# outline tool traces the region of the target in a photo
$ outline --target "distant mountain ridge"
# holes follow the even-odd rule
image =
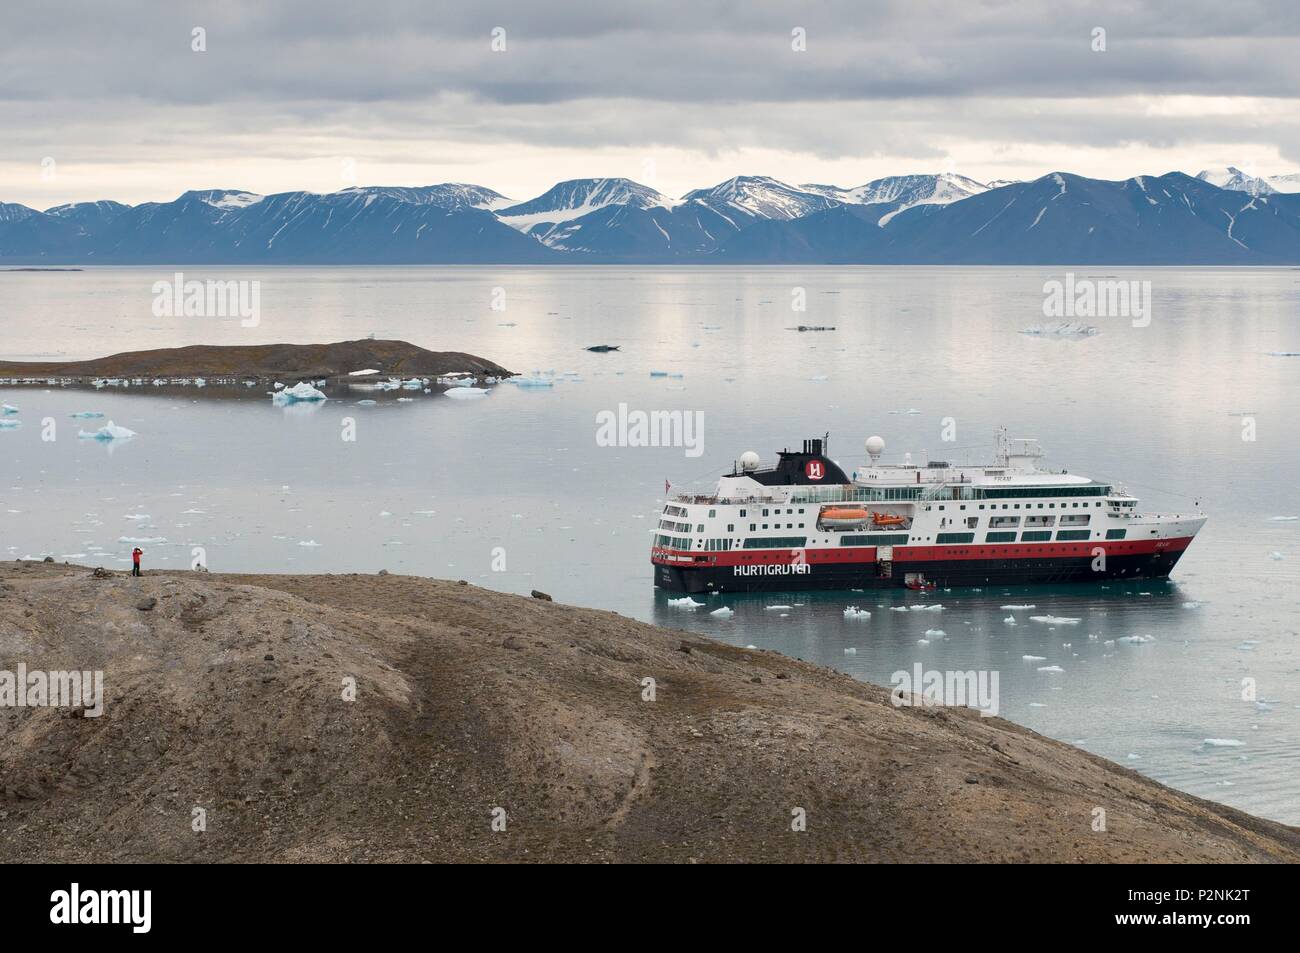
[[[884,177],[852,188],[821,184],[792,185],[766,176],[741,176],[673,198],[627,178],[567,179],[531,200],[517,201],[483,186],[455,182],[416,187],[351,187],[327,195],[300,191],[264,195],[233,189],[194,190],[168,202],[130,206],[110,201],[65,204],[42,211],[0,202],[0,265],[170,264],[507,264],[619,263],[726,264],[1300,264],[1300,175],[1256,178],[1231,167],[1190,176],[1178,172],[1109,182],[1058,171],[1032,181],[982,183],[951,173]]]

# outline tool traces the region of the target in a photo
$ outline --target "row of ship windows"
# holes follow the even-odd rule
[[[1056,515],[1031,515],[1025,517],[1025,527],[1051,528],[1056,522]],[[990,517],[989,528],[1000,528],[1019,527],[1021,516]],[[1066,514],[1061,516],[1061,526],[1085,526],[1090,522],[1091,514]],[[691,523],[683,523],[671,520],[660,519],[658,528],[680,533],[692,533]],[[969,517],[963,520],[967,529],[978,529],[979,517]],[[786,529],[805,529],[805,522],[784,524]],[[760,525],[762,530],[782,528],[780,523],[770,524],[765,523]],[[749,523],[749,532],[759,531],[759,524]],[[698,524],[695,528],[695,533],[703,533],[705,528],[704,524]],[[735,524],[727,524],[726,529],[728,533],[735,533]],[[945,518],[941,525],[946,525],[949,521]]]
[[[1055,509],[1057,504],[1054,502],[1046,504],[1041,503],[1035,504],[1024,503],[1024,509],[1043,508]],[[1018,510],[1022,508],[1020,503],[1014,504],[1001,504],[1001,510],[1013,509]],[[1071,502],[1069,508],[1087,508],[1089,503]],[[986,507],[992,511],[999,509],[998,504],[992,504]],[[1093,506],[1099,508],[1103,506],[1102,501],[1093,502]],[[937,508],[942,512],[947,507],[943,504],[938,504]],[[986,504],[980,504],[977,509],[985,510]],[[1061,501],[1060,505],[1062,509],[1067,508],[1066,503]],[[963,511],[968,507],[963,504],[958,507]],[[1132,502],[1119,505],[1132,506]],[[925,509],[930,510],[933,505],[927,505]]]
[[[996,499],[1107,496],[1113,491],[1111,485],[1094,485],[1071,487],[997,487],[945,486],[937,489],[931,484],[887,487],[838,486],[801,488],[794,502],[861,502],[918,500],[929,491],[932,499],[947,489],[951,494],[950,499]]]
[[[888,533],[846,535],[836,540],[839,546],[906,546],[909,539],[908,534]],[[800,549],[806,546],[807,536],[751,537],[736,541],[738,548],[753,549]],[[937,533],[935,540],[937,545],[973,544],[975,533]],[[681,550],[692,549],[692,541],[688,538],[672,537],[660,534],[655,537],[656,546]],[[699,541],[700,547],[708,551],[728,551],[734,547],[730,538],[711,538]],[[1054,539],[1060,542],[1089,540],[1089,530],[1057,530]],[[1053,540],[1053,531],[1026,531],[1018,535],[1020,542],[1049,542]],[[986,532],[984,543],[1013,543],[1017,541],[1017,532]],[[1106,532],[1106,540],[1122,540],[1126,538],[1127,529],[1111,529]]]
[[[685,508],[673,505],[669,505],[664,508],[664,515],[680,517],[689,517],[689,513]],[[761,508],[761,517],[767,517],[771,515],[780,516],[783,511],[780,507]],[[1024,509],[1045,508],[1056,509],[1057,502],[1050,503],[1024,504]],[[1023,505],[1019,503],[1011,504],[1003,503],[1000,508],[1004,510],[1012,509],[1019,510]],[[978,510],[988,509],[995,510],[999,508],[997,504],[978,504]],[[1071,502],[1069,508],[1088,508],[1088,502]],[[717,509],[708,509],[708,518],[717,518]],[[739,515],[742,519],[749,514],[746,508],[740,508]],[[796,513],[795,508],[786,508],[785,513],[792,516]],[[1062,495],[1063,490],[1053,489],[1050,495]],[[1115,505],[1127,507],[1133,507],[1133,501]],[[683,523],[681,531],[689,531],[689,523]],[[1100,501],[1095,501],[1092,506],[1099,508],[1104,504]],[[938,509],[943,512],[946,508],[946,504],[938,504]],[[801,515],[805,514],[805,508],[800,507],[796,512]],[[1026,492],[1017,494],[1021,496],[1039,495]],[[668,528],[669,521],[661,521],[661,526]],[[1060,505],[1063,510],[1067,504],[1063,500]],[[958,507],[963,511],[968,508],[963,504]],[[932,505],[927,505],[926,510],[932,509]]]

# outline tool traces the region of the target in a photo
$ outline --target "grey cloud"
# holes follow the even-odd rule
[[[598,95],[678,102],[888,99],[911,96],[1045,96],[1175,92],[1220,95],[1295,95],[1300,70],[1292,51],[1300,20],[1292,3],[1127,2],[986,4],[980,3],[705,3],[671,0],[645,5],[529,2],[473,4],[363,3],[81,4],[19,3],[0,42],[0,86],[8,97],[131,96],[155,102],[208,103],[248,99],[353,101],[420,100],[438,92],[454,92],[497,103],[561,102]],[[188,32],[197,24],[208,30],[208,53],[191,53]],[[790,51],[790,29],[797,24],[808,30],[808,52]],[[489,51],[489,31],[497,25],[507,29],[508,52]],[[1094,54],[1088,45],[1094,25],[1108,30],[1108,52]]]

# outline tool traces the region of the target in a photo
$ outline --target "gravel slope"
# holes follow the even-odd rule
[[[106,709],[99,719],[48,708],[0,708],[0,857],[13,861],[1126,861],[1223,862],[1300,860],[1300,831],[1167,789],[1119,766],[1003,721],[960,710],[894,708],[885,690],[774,653],[744,650],[620,617],[443,581],[389,575],[257,576],[175,573],[97,578],[83,566],[0,563],[0,669],[105,669]],[[1093,808],[1107,810],[1107,832],[1092,831]],[[206,810],[207,832],[190,830],[195,807]],[[807,831],[790,830],[794,808],[806,810]],[[505,831],[492,831],[493,808],[505,809]],[[356,701],[341,698],[345,678],[356,679]],[[645,677],[656,679],[656,700],[642,700]]]

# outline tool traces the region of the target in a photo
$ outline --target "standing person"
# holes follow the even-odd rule
[[[132,576],[141,576],[141,558],[143,551],[138,547],[134,547],[132,554],[133,565]]]

